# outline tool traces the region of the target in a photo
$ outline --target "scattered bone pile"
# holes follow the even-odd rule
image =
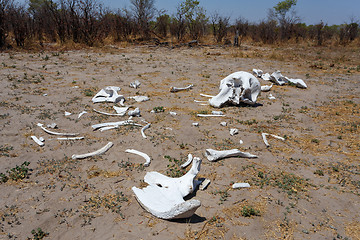
[[[142,189],[134,187],[132,189],[139,204],[146,210],[158,218],[169,219],[187,218],[192,216],[201,205],[200,201],[195,199],[183,200],[197,188],[204,190],[210,183],[210,179],[195,180],[196,177],[200,170],[201,160],[199,157],[194,157],[190,153],[186,162],[180,168],[185,168],[192,163],[190,170],[183,176],[179,178],[171,178],[157,172],[147,172],[143,180],[149,185]],[[303,80],[299,79],[291,79],[283,76],[280,71],[276,71],[270,75],[258,69],[252,69],[255,76],[247,72],[240,71],[231,74],[220,81],[219,93],[215,96],[204,94],[199,95],[210,98],[209,101],[194,101],[203,105],[207,103],[216,108],[220,108],[229,105],[237,105],[244,104],[255,105],[258,95],[262,92],[269,92],[275,83],[281,86],[286,84],[293,85],[300,88],[308,88]],[[132,110],[128,110],[132,107],[125,106],[126,98],[118,93],[122,88],[114,86],[108,86],[97,93],[92,99],[92,103],[107,102],[120,104],[121,107],[113,106],[115,113],[109,113],[100,111],[93,109],[95,113],[113,116],[128,116],[128,120],[95,124],[91,126],[93,130],[105,131],[128,125],[141,127],[140,133],[145,140],[146,138],[145,130],[149,128],[151,124],[142,119],[145,125],[137,123],[132,119],[141,117],[141,113],[138,107]],[[220,151],[212,149],[205,149],[204,156],[211,162],[232,157],[257,158],[257,156],[247,152],[243,152],[237,149],[226,150]],[[51,135],[63,136],[57,140],[81,140],[85,137],[78,137],[79,133],[64,133],[51,130],[49,128],[57,128],[56,124],[49,125],[47,129],[42,123],[36,124],[45,132]],[[72,159],[81,159],[97,155],[103,154],[113,146],[113,142],[108,142],[105,146],[92,152],[72,155]],[[124,152],[139,155],[145,159],[144,167],[148,167],[151,162],[151,157],[147,154],[134,149],[128,149]],[[284,141],[286,140],[279,136],[263,132],[261,136],[267,148],[271,145],[267,141],[267,136]],[[212,111],[212,114],[197,114],[197,117],[225,117],[226,115],[221,111]],[[194,86],[192,84],[185,87],[171,87],[169,91],[175,93],[181,91],[191,90]],[[151,100],[146,96],[127,97],[133,99],[137,102],[141,102]],[[249,183],[234,183],[232,186],[233,189],[250,187]],[[45,146],[44,138],[37,138],[35,135],[30,137],[40,146]],[[271,81],[273,84],[269,85],[265,85],[261,86],[258,78],[267,81]],[[137,89],[141,84],[138,80],[130,84],[130,87]],[[238,129],[231,128],[230,132],[231,137],[239,133]],[[227,122],[221,121],[220,126],[227,126]],[[88,112],[84,111],[77,116],[79,118]],[[177,116],[176,112],[170,112],[171,116]],[[191,125],[196,127],[200,124],[195,122]],[[269,99],[276,99],[270,93]],[[68,115],[72,113],[65,113]]]

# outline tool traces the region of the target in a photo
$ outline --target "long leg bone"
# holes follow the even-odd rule
[[[80,134],[78,133],[62,133],[54,132],[49,130],[44,127],[43,128],[43,124],[39,123],[36,125],[40,127],[47,133],[53,135],[68,136],[76,136]]]
[[[170,92],[178,92],[179,91],[191,89],[193,86],[193,84],[191,84],[186,87],[182,88],[172,87],[170,88]]]
[[[149,166],[151,161],[151,158],[145,153],[132,149],[128,149],[126,150],[125,151],[125,152],[130,153],[132,153],[140,156],[144,158],[147,161],[144,164],[145,167]]]
[[[219,151],[211,149],[206,149],[205,154],[208,160],[212,162],[220,159],[232,157],[236,157],[253,158],[257,158],[257,156],[249,153],[247,152],[243,152],[237,149],[235,149]]]
[[[105,145],[105,146],[98,150],[90,153],[75,155],[77,154],[72,155],[72,159],[81,159],[93,156],[102,154],[104,153],[114,145],[112,144],[114,143],[110,142],[109,143]]]

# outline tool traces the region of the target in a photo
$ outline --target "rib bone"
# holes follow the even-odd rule
[[[232,157],[236,157],[253,158],[257,158],[257,156],[249,153],[247,152],[243,152],[237,149],[235,149],[219,151],[211,149],[206,149],[205,154],[208,160],[212,162],[220,159]]]
[[[36,143],[40,146],[44,146],[43,140],[42,142],[39,138],[38,138],[35,136],[31,136],[31,137],[35,142]]]
[[[192,154],[188,154],[188,159],[185,163],[181,165],[181,168],[185,168],[192,162],[193,158]]]
[[[104,153],[114,145],[112,144],[114,143],[110,142],[109,143],[105,145],[105,146],[98,150],[90,153],[75,155],[77,154],[72,155],[72,159],[81,159],[93,156],[102,154]]]
[[[113,122],[103,123],[92,125],[92,127],[94,130],[105,127],[113,127],[115,128],[120,126],[131,125],[138,126],[142,126],[142,125],[134,123],[132,120],[124,120],[126,121]]]
[[[65,136],[76,136],[80,134],[78,133],[62,133],[54,132],[49,130],[42,126],[44,125],[40,123],[38,123],[37,126],[41,127],[46,133],[54,135]]]
[[[191,84],[186,87],[182,88],[172,87],[170,88],[170,92],[178,92],[179,91],[191,89],[193,86],[193,84]]]
[[[144,158],[147,161],[144,164],[145,167],[149,166],[151,161],[151,158],[145,153],[132,149],[129,149],[125,150],[125,152],[130,153],[136,154]]]
[[[144,139],[145,138],[146,140],[147,137],[144,132],[144,131],[150,127],[152,125],[150,123],[148,124],[141,129],[141,133]]]

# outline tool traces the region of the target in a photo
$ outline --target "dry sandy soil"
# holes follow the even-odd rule
[[[359,136],[360,116],[360,62],[359,49],[299,47],[280,47],[276,48],[244,46],[240,49],[203,46],[175,48],[148,46],[111,47],[75,51],[5,52],[0,54],[1,91],[0,96],[0,171],[1,175],[0,220],[0,239],[230,239],[360,239],[360,140]],[[147,171],[156,171],[171,176],[180,175],[184,172],[178,168],[187,158],[188,152],[203,159],[198,177],[211,179],[211,184],[203,191],[198,190],[190,197],[200,200],[202,205],[190,219],[171,221],[157,219],[141,207],[133,196],[131,186],[144,187],[143,178]],[[208,100],[199,93],[217,95],[220,80],[232,72],[241,71],[251,72],[254,67],[270,73],[280,69],[285,76],[304,79],[309,88],[302,89],[287,85],[273,87],[270,92],[264,92],[259,96],[256,107],[232,106],[221,108],[227,116],[220,118],[198,118],[196,113],[209,113],[216,109],[201,105],[193,100]],[[92,104],[91,97],[106,86],[117,86],[122,88],[119,93],[127,97],[146,94],[150,101],[138,103],[130,99],[124,103],[128,106],[139,107],[142,116],[133,120],[143,125],[142,118],[153,125],[146,131],[147,139],[141,138],[140,127],[128,126],[101,132],[92,130],[91,124],[123,120],[129,117],[107,116],[92,111],[114,112],[112,103]],[[230,158],[211,163],[203,156],[207,147],[219,150],[236,148],[257,155],[256,159]],[[61,141],[43,131],[36,123],[50,124],[54,122],[58,127],[57,132],[76,132],[84,136],[83,140]],[[104,154],[80,160],[72,160],[71,155],[95,151],[110,141],[115,145]],[[144,167],[142,158],[124,151],[129,148],[140,150],[151,156],[152,161],[149,167]],[[269,137],[270,147],[266,147],[260,135],[264,132],[284,137],[285,141]],[[183,87],[194,83],[193,89],[176,93],[169,93],[170,86]],[[235,182],[248,182],[252,187],[233,190],[230,185]],[[45,138],[45,145],[41,148],[31,139],[31,135]],[[137,90],[128,85],[138,79],[142,84]],[[228,133],[231,128],[239,128],[239,134],[232,136]],[[165,110],[157,113],[149,113],[155,108]],[[89,112],[78,118],[78,114],[84,110]],[[268,97],[270,93],[277,98],[271,101]],[[72,113],[69,117],[64,115],[65,111]],[[228,126],[219,125],[225,120]],[[198,121],[198,128],[191,125]],[[260,79],[261,84],[269,84]]]

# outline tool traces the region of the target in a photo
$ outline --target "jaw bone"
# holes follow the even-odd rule
[[[142,189],[135,187],[132,188],[136,198],[142,207],[158,218],[165,219],[175,219],[191,217],[201,204],[199,200],[192,199],[185,201],[183,198],[193,192],[197,184],[195,178],[200,170],[201,159],[196,157],[193,160],[193,164],[190,170],[183,176],[179,178],[171,178],[156,172],[149,172],[144,176],[144,181],[150,185]]]
[[[219,94],[209,100],[210,105],[214,107],[219,108],[227,104],[239,105],[242,102],[247,104],[254,105],[259,94],[261,90],[260,84],[257,78],[251,74],[246,72],[241,71],[237,72],[231,74],[223,79],[220,84],[220,90]]]
[[[257,156],[249,153],[247,152],[243,152],[237,149],[225,150],[221,151],[210,149],[206,149],[205,154],[205,155],[209,161],[214,162],[212,161],[216,161],[220,159],[232,157],[236,157],[253,158],[257,158]]]

